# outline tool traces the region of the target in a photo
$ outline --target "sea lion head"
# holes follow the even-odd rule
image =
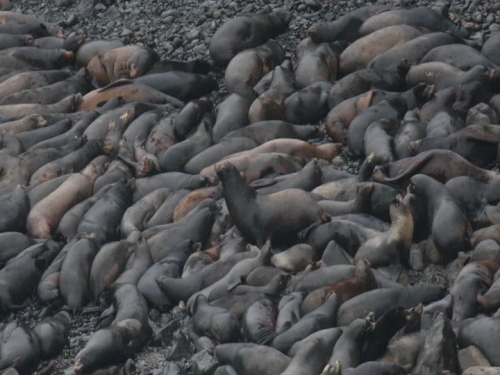
[[[292,21],[293,17],[292,13],[287,11],[283,9],[279,9],[270,13],[269,15],[273,20],[275,24],[276,30],[278,33],[282,33],[286,31],[290,22]]]
[[[34,38],[30,35],[25,35],[22,39],[22,44],[25,46],[32,46],[34,42]]]
[[[418,154],[419,147],[421,144],[423,140],[421,139],[419,140],[413,141],[409,143],[408,147],[411,154],[414,155]]]

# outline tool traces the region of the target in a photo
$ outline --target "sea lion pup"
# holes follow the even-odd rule
[[[361,38],[357,40],[344,50],[340,56],[339,73],[341,77],[361,69],[365,69],[373,58],[386,51],[394,47],[423,35],[423,32],[416,28],[408,25],[396,25],[383,28]]]
[[[396,134],[394,140],[394,151],[398,160],[412,156],[409,146],[411,142],[425,138],[426,134],[426,126],[420,120],[418,116],[418,110],[411,110],[406,113]]]
[[[338,40],[343,40],[351,43],[360,38],[359,29],[364,22],[379,12],[385,10],[391,9],[391,6],[379,5],[369,5],[351,11],[331,22],[320,22],[315,24],[308,29],[307,32],[309,36],[315,43],[319,43],[323,42],[332,43]]]
[[[335,294],[340,305],[351,298],[363,293],[377,288],[377,284],[372,271],[367,261],[361,260],[357,262],[352,275],[343,281],[332,284],[328,286],[317,289],[308,294],[302,303],[300,310],[300,315],[303,316],[311,312],[320,306],[333,294]]]
[[[376,71],[372,69],[364,69],[358,70],[347,75],[341,79],[335,82],[329,94],[328,104],[329,108],[333,108],[341,103],[345,100],[361,95],[364,97],[369,94],[368,91],[375,89],[393,91],[401,91],[406,88],[405,77],[410,67],[408,60],[402,58],[395,66],[385,68],[384,70]],[[373,96],[378,96],[389,95],[375,90],[371,92]]]
[[[140,46],[128,46],[116,48],[105,53],[102,56],[98,55],[92,58],[87,67],[88,72],[92,78],[92,84],[96,87],[103,87],[121,78],[125,78],[129,79],[138,77],[146,73],[155,62],[159,61],[159,57],[156,52],[149,48]]]
[[[429,245],[434,245],[436,252],[435,254],[429,254],[434,250],[428,247],[428,254],[434,263],[450,259],[454,259],[460,251],[467,251],[470,247],[469,239],[470,225],[467,220],[464,210],[458,201],[445,186],[432,178],[422,174],[411,177],[408,192],[416,195],[424,199],[427,206],[427,210],[431,223],[431,234]]]
[[[418,65],[423,57],[432,49],[438,46],[461,42],[460,39],[446,32],[436,32],[434,33],[426,34],[394,47],[372,59],[369,63],[368,67],[378,71],[387,69],[396,64],[403,59],[407,59],[411,65]]]
[[[334,81],[337,75],[339,62],[338,61],[338,57],[342,51],[335,45],[331,45],[324,43],[318,45],[310,51],[306,51],[300,59],[297,67],[295,73],[297,84],[297,88],[302,89],[314,83],[326,81],[327,82]]]
[[[366,241],[358,250],[354,258],[355,261],[366,259],[372,267],[376,268],[384,274],[395,280],[399,278],[402,264],[406,264],[409,259],[409,255],[413,237],[414,223],[412,215],[410,211],[403,202],[403,197],[399,194],[394,201],[390,208],[391,218],[392,224],[388,231]]]
[[[274,40],[269,40],[268,42],[255,48],[249,49],[239,53],[234,57],[226,68],[224,80],[227,90],[231,93],[235,93],[244,96],[254,95],[253,88],[260,80],[264,75],[273,70],[283,62],[285,55],[284,51],[280,44]]]
[[[411,151],[415,154],[435,149],[443,149],[453,151],[475,165],[482,168],[486,168],[497,160],[498,151],[498,146],[500,142],[500,130],[497,125],[470,125],[446,137],[438,138],[430,137],[410,142],[409,147]]]
[[[79,351],[75,358],[74,372],[78,374],[84,374],[105,366],[116,364],[123,362],[141,350],[147,343],[151,335],[151,329],[147,326],[143,326],[137,319],[127,319],[121,321],[116,324],[106,328],[96,331],[88,341],[83,349]]]
[[[403,24],[412,26],[425,28],[437,32],[447,32],[459,38],[467,38],[469,34],[468,30],[464,28],[455,26],[451,22],[435,11],[425,6],[408,9],[397,9],[378,13],[365,21],[359,30],[360,35],[367,35],[390,26]]]
[[[277,10],[267,14],[244,14],[227,21],[215,32],[210,41],[209,49],[210,57],[219,65],[225,66],[240,52],[244,50],[257,47],[265,43],[269,40],[283,33],[287,30],[292,17],[291,13],[281,10]]]
[[[249,243],[262,247],[269,238],[276,242],[293,239],[302,230],[327,222],[329,218],[308,193],[298,189],[290,189],[267,195],[258,194],[253,188],[247,185],[234,166],[229,163],[224,163],[216,167],[217,174],[222,183],[224,197],[233,221]],[[289,208],[287,202],[293,201],[298,202],[293,208]]]
[[[462,70],[469,70],[477,65],[481,65],[491,69],[496,69],[500,68],[474,48],[464,44],[450,44],[448,45],[435,47],[426,54],[419,63],[438,62],[436,61],[444,62]]]

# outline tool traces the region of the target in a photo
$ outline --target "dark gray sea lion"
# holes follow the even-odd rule
[[[260,375],[270,371],[274,374],[279,374],[287,368],[291,361],[289,357],[277,350],[266,346],[249,343],[232,343],[230,344],[223,344],[216,347],[215,355],[220,364],[230,364],[240,375]]]
[[[436,47],[431,50],[422,58],[421,63],[426,63],[434,61],[438,61],[445,62],[462,70],[469,70],[477,65],[481,65],[487,68],[494,69],[498,69],[498,66],[496,65],[474,48],[464,44],[452,44],[448,45]]]
[[[179,140],[185,140],[202,120],[207,112],[211,112],[213,104],[211,100],[205,97],[190,101],[179,113],[173,122],[175,136]]]
[[[123,321],[130,319],[135,319],[140,322],[143,327],[148,327],[148,308],[147,303],[143,295],[139,291],[135,285],[127,283],[115,283],[104,288],[99,300],[101,308],[106,308],[99,318],[99,324],[101,328],[110,326],[114,326]]]
[[[173,215],[178,204],[184,197],[188,195],[191,191],[186,189],[182,189],[175,192],[172,192],[165,200],[163,204],[159,207],[154,215],[150,218],[148,220],[146,224],[146,228],[151,228],[158,225],[168,224],[173,222]]]
[[[348,325],[357,318],[363,317],[369,312],[373,312],[376,317],[380,317],[388,310],[395,307],[401,306],[407,309],[417,306],[420,303],[426,304],[444,297],[444,289],[442,286],[424,283],[413,286],[406,286],[402,288],[389,288],[373,290],[359,295],[344,303],[339,309],[337,315],[337,325]]]
[[[5,232],[13,232],[18,231],[23,232],[26,226],[26,222],[30,209],[28,196],[26,190],[23,186],[19,185],[11,192],[13,193],[0,196],[0,233]]]
[[[488,273],[484,273],[476,272],[479,285],[475,286],[477,291],[480,292],[477,296],[477,301],[479,305],[479,309],[483,311],[492,311],[497,310],[500,306],[500,301],[499,297],[500,293],[499,286],[499,275],[498,271],[493,275],[493,279],[488,279]],[[496,265],[496,263],[492,262],[477,262],[480,264],[492,265],[490,264]],[[468,305],[472,308],[476,308],[476,304],[471,304],[473,305]],[[489,287],[485,293],[482,293],[485,287]],[[487,284],[492,282],[491,286]],[[482,266],[478,271],[481,271]],[[480,247],[478,245],[476,248]]]
[[[277,307],[274,301],[268,298],[264,298],[252,303],[243,317],[242,326],[244,334],[250,342],[253,342],[260,345],[266,345],[271,342],[275,335],[275,326],[277,314]]]
[[[24,90],[35,89],[49,85],[58,82],[62,81],[72,76],[70,70],[49,70],[47,71],[28,71],[17,74],[4,81],[0,85],[0,98],[3,98],[11,94]]]
[[[383,28],[365,36],[357,40],[344,50],[340,56],[339,73],[343,76],[358,70],[367,68],[368,64],[373,58],[386,51],[394,47],[423,35],[421,31],[416,28],[409,25],[395,25]]]
[[[135,79],[134,82],[146,85],[151,87],[166,95],[174,97],[181,101],[187,101],[197,99],[206,95],[209,95],[212,91],[217,90],[218,84],[213,78],[205,75],[176,71],[171,72],[152,74],[141,77]]]
[[[292,345],[298,341],[303,339],[313,333],[317,331],[335,326],[335,319],[333,318],[338,310],[339,304],[335,295],[331,295],[325,302],[325,303],[302,318],[290,328],[277,336],[272,343],[272,347],[284,353],[288,352]]]
[[[146,74],[150,74],[163,73],[171,71],[180,71],[189,73],[200,74],[207,74],[213,70],[214,66],[214,60],[197,59],[186,61],[174,60],[170,60],[166,59],[158,61],[148,70]]]
[[[481,49],[481,54],[483,55],[495,64],[500,66],[500,55],[498,49],[499,49],[500,41],[500,36],[496,33],[491,35],[490,36],[483,45]]]
[[[383,118],[372,123],[366,130],[364,136],[364,151],[366,155],[375,154],[375,162],[378,164],[385,164],[395,160],[392,143],[393,145],[394,136],[399,127],[398,121],[394,119],[387,119]]]
[[[258,247],[262,247],[267,239],[272,238],[276,241],[293,236],[299,231],[313,225],[325,222],[327,218],[322,209],[304,192],[300,190],[285,190],[278,193],[267,195],[259,195],[249,186],[243,180],[235,167],[230,164],[225,164],[216,171],[223,184],[223,194],[234,222],[250,243],[255,243]],[[280,211],[282,207],[278,203],[283,199],[293,199],[310,205],[302,212],[296,212],[293,218]],[[254,215],[259,217],[258,228],[254,218],[252,224],[249,228],[246,216],[248,216],[249,204],[253,204]],[[242,193],[245,198],[246,206],[240,208],[240,199]],[[295,206],[295,210],[300,209]]]
[[[80,35],[75,32],[73,32],[64,39],[52,36],[44,37],[40,38],[36,38],[33,44],[38,47],[45,49],[63,49],[69,51],[76,52],[79,48],[85,41],[87,37],[83,34]]]
[[[275,331],[277,335],[279,335],[287,330],[300,320],[300,307],[303,301],[305,294],[301,292],[294,292],[289,294],[282,297],[278,305],[278,312],[276,322],[276,327]]]
[[[467,220],[464,210],[456,198],[440,183],[432,178],[422,174],[412,176],[408,190],[411,193],[421,197],[426,201],[429,217],[432,218],[431,233],[432,242],[438,253],[433,257],[432,261],[439,261],[439,258],[444,259],[453,259],[457,255],[459,251],[465,251],[469,249],[468,236],[470,225]]]
[[[31,210],[27,220],[27,229],[31,236],[38,238],[48,238],[56,229],[60,221],[68,210],[85,199],[89,198],[92,193],[92,187],[97,176],[95,165],[91,164],[80,173],[75,173],[65,181],[53,192],[36,204]]]
[[[74,371],[78,374],[89,372],[108,365],[120,363],[131,357],[145,346],[151,334],[149,327],[142,326],[140,322],[135,319],[126,319],[112,326],[96,331],[88,341],[83,349],[79,351],[75,358]]]
[[[211,39],[209,47],[210,56],[218,65],[226,65],[241,51],[259,46],[281,34],[287,30],[288,25],[292,18],[291,14],[282,10],[278,10],[267,14],[245,14],[230,20],[223,24],[216,32]]]
[[[34,40],[32,36],[30,35],[15,35],[4,33],[0,35],[0,50],[17,47],[24,46],[28,46],[33,44]]]
[[[227,89],[230,93],[236,93],[244,96],[253,95],[253,88],[260,80],[264,75],[273,70],[283,62],[284,58],[284,51],[280,44],[273,40],[271,40],[266,43],[258,47],[241,52],[232,59],[226,69],[224,81]]]
[[[449,20],[433,10],[424,6],[420,6],[415,8],[390,10],[374,15],[364,22],[359,31],[361,35],[366,35],[387,27],[393,25],[397,25],[404,24],[419,27],[426,28],[432,31],[439,32],[447,32],[459,38],[466,38],[470,35],[467,29],[453,25]]]
[[[34,372],[40,363],[41,357],[40,349],[38,339],[35,333],[25,324],[16,320],[4,326],[1,335],[2,340],[0,347],[1,358],[0,363],[0,371],[8,370],[10,368],[14,368],[22,374],[28,374]]]
[[[188,258],[199,246],[189,239],[180,243],[165,257],[150,267],[143,275],[139,281],[138,286],[139,291],[144,295],[149,305],[154,307],[161,311],[165,312],[169,310],[172,304],[172,303],[159,287],[156,280],[159,276],[178,277],[182,274],[182,269]]]
[[[200,334],[207,335],[221,343],[232,342],[237,341],[240,335],[240,324],[234,315],[230,312],[222,308],[210,306],[205,296],[200,295],[195,298],[193,309],[193,319],[194,329]]]
[[[489,105],[485,103],[480,103],[469,109],[465,122],[468,127],[468,125],[479,124],[480,125],[493,124],[500,122],[500,115]]]
[[[34,47],[19,47],[17,48],[0,51],[0,56],[5,55],[13,57],[25,62],[36,68],[48,70],[55,69],[60,69],[73,63],[75,53],[61,49],[41,49]]]
[[[460,41],[460,39],[447,32],[436,32],[423,35],[400,45],[396,46],[377,56],[369,62],[368,67],[377,71],[386,70],[403,59],[407,60],[413,65],[419,64],[423,57],[432,49],[439,46],[456,43]]]
[[[24,150],[28,151],[34,146],[39,143],[43,142],[60,135],[70,130],[72,124],[70,120],[61,120],[52,125],[39,128],[34,130],[18,133],[15,136],[22,146]],[[73,138],[72,140],[65,145],[66,146],[71,143],[79,142],[78,149],[82,144],[82,139]]]
[[[38,115],[28,115],[19,120],[9,121],[0,125],[0,132],[7,132],[13,134],[34,130],[38,128],[43,127],[47,125],[47,121],[42,117]]]
[[[43,114],[64,113],[70,113],[75,111],[79,104],[82,98],[81,94],[75,94],[67,97],[54,104],[43,105],[37,104],[22,104],[4,105],[0,106],[0,115],[10,118],[17,118],[28,115],[34,114],[45,115]]]
[[[61,267],[59,278],[60,293],[62,298],[67,305],[74,310],[84,307],[90,300],[90,292],[88,286],[91,267],[93,261],[99,249],[94,236],[89,237],[81,234],[79,238],[68,251]]]
[[[315,43],[326,42],[331,43],[340,40],[346,41],[352,43],[360,37],[359,29],[365,21],[379,12],[386,9],[390,9],[390,6],[380,5],[370,5],[368,6],[364,6],[349,12],[333,21],[329,22],[320,22],[315,24],[308,29],[308,34]]]
[[[425,137],[426,135],[426,128],[424,124],[420,121],[417,115],[414,111],[408,111],[405,115],[401,124],[395,135],[394,140],[394,151],[396,155],[397,159],[407,158],[411,156],[411,151],[409,147],[411,142],[416,141]]]
[[[428,137],[424,139],[416,141],[410,143],[409,147],[415,154],[434,149],[443,149],[452,151],[461,156],[476,166],[484,168],[494,163],[497,157],[497,151],[500,140],[500,133],[495,125],[470,125],[460,130],[445,137],[440,138]]]
[[[371,206],[371,200],[374,189],[374,184],[368,184],[366,185],[357,187],[356,197],[354,199],[347,201],[343,201],[321,200],[317,203],[325,210],[325,212],[329,215],[333,217],[347,214],[366,213],[370,212]]]
[[[358,318],[354,320],[346,327],[345,327],[341,336],[336,342],[329,360],[328,363],[332,364],[339,361],[343,369],[355,368],[360,365],[362,360],[362,347],[369,332],[375,329],[375,323],[368,317],[366,318]]]
[[[121,219],[125,211],[132,204],[132,190],[131,183],[124,180],[120,180],[85,214],[78,228],[79,233],[95,233],[97,244],[102,244],[119,238],[119,227]]]
[[[38,339],[40,350],[42,360],[46,360],[57,356],[62,350],[65,345],[68,338],[70,325],[70,317],[68,313],[64,311],[61,311],[51,317],[43,319],[40,323],[37,324],[33,331],[36,335]]]
[[[327,108],[328,95],[332,86],[332,84],[328,82],[316,82],[293,94],[286,99],[284,103],[285,104],[284,117],[285,121],[295,124],[306,124],[315,122],[323,118],[327,112]]]
[[[312,50],[305,53],[300,59],[297,67],[295,73],[298,88],[303,89],[314,83],[326,81],[327,82],[334,81],[337,75],[339,63],[338,58],[341,52],[340,50],[335,48],[335,46],[324,43],[318,45]]]
[[[147,243],[141,235],[138,240],[134,250],[133,259],[132,265],[116,279],[115,283],[120,284],[128,284],[136,286],[144,273],[154,264],[149,247]]]
[[[500,328],[499,320],[497,319],[486,317],[481,317],[477,318],[465,320],[460,327],[457,336],[457,343],[459,348],[465,348],[471,345],[475,346],[481,351],[492,366],[500,366],[500,360],[496,355],[495,349],[498,344],[498,332]]]
[[[0,265],[4,266],[7,261],[21,253],[25,249],[32,245],[33,241],[25,235],[21,233],[17,232],[10,232],[6,231],[0,234],[0,247],[3,249],[0,253]]]
[[[244,97],[237,94],[231,94],[222,102],[217,106],[217,117],[213,132],[213,136],[214,142],[219,142],[224,136],[232,131],[242,128],[249,124],[248,115],[248,111],[254,99],[252,96],[248,97]]]

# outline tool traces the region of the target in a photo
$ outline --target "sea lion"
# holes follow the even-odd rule
[[[173,215],[173,222],[176,222],[180,220],[188,214],[206,199],[210,199],[219,200],[222,196],[222,190],[220,186],[216,186],[214,187],[210,187],[197,189],[187,195],[181,199],[175,208]]]
[[[212,111],[213,104],[210,99],[205,97],[191,101],[184,106],[177,116],[173,121],[174,131],[176,138],[180,140],[185,140],[196,127],[202,120],[206,113]]]
[[[329,82],[316,82],[289,96],[284,103],[284,120],[294,124],[306,124],[316,122],[324,118],[327,113],[328,107],[328,96],[333,84]]]
[[[28,131],[35,130],[40,127],[43,127],[47,125],[47,121],[43,119],[43,117],[35,114],[33,115],[29,115],[22,118],[18,120],[10,121],[0,124],[0,132],[7,132],[11,134],[21,133]]]
[[[490,36],[483,45],[481,49],[481,54],[483,55],[495,64],[500,66],[500,55],[498,51],[498,47],[500,43],[500,39],[499,35],[495,33],[495,34],[490,35]]]
[[[411,142],[409,146],[411,151],[416,154],[430,150],[437,149],[443,149],[452,151],[461,156],[473,164],[479,167],[484,168],[492,164],[497,158],[497,151],[500,140],[500,133],[497,128],[497,125],[469,125],[456,132],[441,138],[428,137],[417,141]]]
[[[14,368],[22,374],[26,374],[34,372],[38,366],[41,360],[40,348],[37,336],[27,325],[17,320],[15,320],[6,325],[1,332],[2,343],[0,347],[1,358],[0,363],[0,371],[4,372],[10,368]]]
[[[494,69],[498,69],[498,66],[496,65],[474,48],[464,44],[450,44],[443,46],[439,46],[432,49],[423,57],[420,63],[426,63],[436,61],[444,62],[463,70],[469,70],[478,65],[481,65],[487,68]]]
[[[356,196],[353,200],[344,201],[319,200],[318,203],[325,211],[329,215],[333,217],[347,214],[366,213],[370,212],[372,195],[374,191],[375,186],[372,184],[368,184],[363,186],[358,186],[356,190]]]
[[[29,200],[26,190],[22,185],[18,185],[10,194],[0,195],[0,233],[7,232],[24,231],[26,226],[28,216],[30,211]]]
[[[181,189],[168,195],[163,204],[159,207],[155,213],[145,224],[145,228],[150,228],[159,225],[173,223],[173,215],[177,206],[181,200],[192,191],[185,189]]]
[[[405,81],[406,74],[410,68],[408,60],[402,59],[393,67],[378,71],[371,69],[363,69],[355,71],[347,75],[336,82],[330,91],[328,101],[328,105],[331,109],[340,104],[345,100],[358,96],[359,101],[357,103],[359,107],[358,113],[363,111],[371,104],[375,104],[380,101],[396,95],[393,93],[389,93],[381,90],[397,91],[401,91],[406,88]]]
[[[405,115],[402,121],[401,125],[397,131],[394,140],[394,151],[398,160],[412,156],[409,146],[411,142],[419,140],[426,137],[426,126],[419,119],[417,114],[413,111],[408,111]]]
[[[0,98],[3,98],[11,94],[24,90],[35,89],[59,82],[71,77],[71,72],[67,70],[47,70],[45,71],[31,71],[19,73],[0,83]]]
[[[476,124],[483,125],[492,124],[496,124],[500,122],[500,115],[492,107],[485,103],[480,103],[469,109],[465,122],[466,126]]]
[[[161,113],[154,111],[149,111],[142,114],[133,120],[124,132],[122,137],[127,143],[130,148],[133,148],[136,139],[142,137],[147,138],[151,130],[159,121],[161,117]]]
[[[316,43],[325,42],[329,43],[341,40],[351,43],[358,39],[360,36],[359,29],[365,21],[379,12],[390,8],[390,6],[380,5],[370,5],[361,7],[347,13],[333,21],[316,23],[307,30],[309,37]]]
[[[400,9],[390,10],[376,14],[365,21],[359,30],[360,35],[367,35],[389,26],[405,24],[416,27],[420,27],[435,31],[447,32],[459,38],[466,38],[470,35],[467,29],[453,25],[450,21],[430,8],[423,6],[409,9]]]
[[[73,52],[76,52],[85,41],[87,37],[83,34],[79,34],[75,32],[73,32],[64,39],[52,36],[44,37],[35,39],[33,44],[39,48],[50,49],[62,49]]]
[[[276,335],[279,335],[287,330],[300,320],[300,307],[304,299],[305,294],[301,292],[293,292],[282,297],[278,305],[278,312],[276,321],[275,328]]]
[[[78,352],[75,359],[74,371],[78,374],[92,371],[107,365],[120,363],[131,357],[145,346],[151,334],[149,326],[143,326],[137,319],[126,319],[112,326],[96,331],[91,337],[83,349]]]
[[[180,71],[190,73],[199,74],[203,74],[205,75],[212,71],[214,67],[214,60],[196,59],[187,61],[173,60],[164,59],[154,63],[152,67],[146,72],[146,75],[149,74],[163,73],[171,71]]]
[[[442,183],[446,183],[453,178],[463,176],[468,176],[485,181],[498,179],[497,173],[485,170],[475,166],[462,157],[451,151],[447,150],[431,150],[419,154],[413,157],[403,159],[375,168],[372,177],[374,181],[399,183],[407,181],[414,175],[418,173],[427,175]]]
[[[317,331],[335,326],[335,319],[332,319],[339,307],[339,303],[335,294],[332,294],[321,306],[304,316],[290,328],[277,336],[272,342],[272,347],[284,353],[288,352],[292,345],[296,342],[303,339],[313,333]]]
[[[431,240],[435,247],[438,253],[431,261],[439,261],[439,258],[444,259],[454,259],[459,251],[466,251],[470,246],[468,236],[470,225],[467,220],[464,210],[458,201],[445,186],[432,178],[422,174],[411,177],[408,192],[424,198],[427,206],[427,211],[431,220]]]
[[[10,232],[6,231],[0,234],[0,246],[2,250],[0,254],[0,265],[4,266],[7,261],[16,256],[31,245],[33,244],[33,241],[25,235],[21,233],[17,232]]]
[[[277,314],[277,307],[271,299],[267,297],[254,302],[250,305],[243,318],[242,327],[245,337],[251,342],[253,342],[259,345],[267,345],[275,336],[275,326]]]
[[[17,118],[28,115],[34,114],[45,115],[43,114],[62,113],[70,113],[76,110],[82,98],[82,94],[76,94],[70,95],[56,103],[47,105],[33,104],[23,104],[1,105],[0,108],[0,115],[9,118]]]
[[[463,322],[458,330],[457,339],[458,348],[465,348],[471,345],[473,345],[481,351],[492,366],[500,366],[500,360],[496,355],[495,349],[498,342],[498,337],[497,333],[500,327],[498,319],[486,317],[477,317],[474,319],[468,319]]]
[[[343,76],[361,69],[367,68],[370,61],[378,55],[394,47],[423,35],[423,33],[418,29],[409,25],[395,25],[383,28],[361,38],[357,40],[344,50],[340,56],[339,70],[339,74]]]
[[[28,47],[21,47],[0,51],[0,56],[4,56],[4,55],[13,57],[27,63],[36,68],[48,70],[59,69],[72,64],[74,60],[74,54],[73,52],[60,49],[41,49],[30,46]]]
[[[181,101],[190,101],[208,95],[213,91],[217,90],[218,86],[217,82],[212,77],[204,75],[177,71],[162,73],[150,74],[134,79],[134,83],[139,84],[143,84],[155,89],[166,95],[171,96]]]
[[[288,190],[268,195],[258,195],[253,188],[246,184],[233,165],[227,163],[220,166],[217,170],[217,174],[222,183],[224,197],[230,213],[233,220],[248,242],[254,243],[261,248],[269,237],[276,241],[293,238],[301,230],[327,221],[327,217],[323,211],[308,194],[300,190]],[[308,206],[300,211],[298,206],[294,207],[295,213],[293,217],[280,211],[283,206],[272,201],[278,202],[283,199],[287,200],[291,199],[302,202]],[[249,228],[246,217],[251,203],[255,207],[251,208],[259,220],[252,219],[252,224]],[[245,208],[241,212],[240,197],[241,193],[245,198]]]
[[[336,342],[331,355],[328,361],[329,364],[340,362],[343,369],[355,368],[361,364],[361,355],[363,343],[370,331],[375,330],[375,323],[368,317],[366,318],[358,318],[352,321],[343,331],[341,336]]]
[[[330,354],[331,348],[336,340],[335,336],[327,336],[325,337],[306,341],[300,348],[293,357],[292,361],[285,371],[280,374],[285,375],[291,375],[299,373],[305,375],[313,375],[318,374],[324,367],[327,362],[326,357]]]
[[[307,266],[314,263],[318,260],[316,252],[311,246],[304,244],[298,244],[278,254],[274,255],[271,259],[271,263],[275,267],[284,271],[289,272],[296,272],[304,270]]]
[[[466,265],[460,272],[454,282],[450,290],[450,294],[453,298],[452,315],[452,321],[459,322],[469,318],[475,317],[477,313],[478,307],[486,308],[487,304],[483,302],[490,298],[484,295],[493,283],[493,276],[498,270],[499,264],[495,262],[473,262]]]
[[[99,322],[100,328],[116,325],[121,322],[130,319],[135,319],[140,322],[143,327],[148,327],[148,310],[146,301],[144,297],[138,290],[134,284],[117,282],[109,286],[105,287],[99,300],[101,307],[106,308],[99,318]]]
[[[29,46],[33,44],[34,40],[31,35],[15,35],[4,33],[0,34],[0,50],[17,47],[25,46]]]
[[[444,286],[436,285],[425,283],[421,283],[414,286],[407,286],[400,288],[388,288],[372,290],[361,294],[349,300],[340,306],[337,315],[337,326],[348,325],[356,319],[364,317],[370,311],[374,313],[375,317],[379,317],[392,308],[401,306],[407,309],[417,306],[420,303],[426,304],[444,297]]]
[[[216,346],[215,355],[220,364],[228,364],[236,370],[237,374],[258,375],[265,373],[272,369],[273,373],[279,374],[285,370],[292,360],[292,359],[279,351],[270,347],[262,345],[258,345],[251,343],[231,343]]]
[[[53,317],[46,318],[36,325],[33,331],[36,335],[38,339],[40,349],[41,359],[46,360],[57,356],[62,350],[66,343],[68,337],[70,325],[70,315],[65,311],[57,312]]]
[[[382,53],[375,57],[369,62],[368,67],[376,71],[385,70],[396,64],[403,59],[406,59],[411,65],[415,65],[419,64],[423,57],[432,49],[439,46],[460,42],[460,39],[453,35],[447,32],[435,32],[420,36],[416,38],[392,48],[387,51]]]
[[[403,202],[402,196],[398,195],[390,208],[392,225],[389,230],[376,237],[369,239],[363,243],[356,253],[354,261],[364,259],[368,261],[373,268],[382,268],[389,267],[390,273],[394,272],[393,267],[401,267],[401,264],[406,264],[409,259],[410,248],[412,243],[414,228],[414,223],[412,215],[410,211]],[[391,277],[391,279],[397,279],[401,270]]]
[[[274,38],[286,31],[292,18],[291,13],[282,10],[278,10],[267,14],[254,14],[248,13],[232,19],[224,23],[215,33],[210,40],[209,51],[211,58],[219,65],[227,65],[241,51],[248,49],[257,47],[265,43],[270,39]]]
[[[366,130],[364,136],[364,151],[366,155],[375,154],[375,163],[383,165],[395,160],[395,158],[392,145],[395,133],[399,128],[399,122],[395,119],[389,119],[383,118],[372,123]]]
[[[94,56],[87,65],[87,70],[92,78],[92,84],[96,87],[103,87],[121,78],[129,79],[138,77],[144,74],[155,62],[159,61],[159,57],[156,52],[146,47],[132,46],[125,46],[116,48],[108,51],[101,55]]]
[[[92,59],[93,57],[98,55],[102,56],[109,51],[117,48],[124,47],[124,44],[119,40],[106,41],[102,40],[88,40],[80,46],[76,52],[75,59],[75,63],[77,68],[86,67]]]
[[[217,115],[216,122],[213,129],[213,136],[214,142],[219,142],[227,134],[234,130],[240,129],[249,124],[248,115],[248,111],[254,99],[253,97],[244,97],[237,94],[231,94],[222,102],[217,107]]]
[[[80,173],[77,173],[70,177],[57,189],[35,205],[31,210],[27,219],[27,230],[30,235],[36,238],[48,238],[54,232],[65,213],[72,207],[91,196],[93,183],[97,177],[97,171],[94,165],[92,163]]]
[[[341,51],[335,48],[335,46],[323,43],[318,45],[313,49],[304,54],[300,59],[295,74],[298,89],[303,89],[314,83],[326,81],[327,82],[334,81],[336,78],[339,64],[338,57]]]
[[[227,67],[225,73],[224,81],[227,89],[230,93],[236,93],[245,96],[252,95],[252,89],[264,75],[271,71],[283,62],[284,58],[284,51],[280,44],[273,40],[270,41],[255,48],[246,50],[237,54],[231,61]]]

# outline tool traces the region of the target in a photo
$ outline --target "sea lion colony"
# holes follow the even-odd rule
[[[128,374],[134,371],[130,359],[158,337],[171,345],[164,353],[171,362],[163,373],[184,373],[174,362],[188,355],[192,344],[209,363],[204,367],[197,362],[190,371],[197,374],[418,374],[500,374],[500,236],[500,175],[493,169],[499,160],[500,121],[500,34],[493,35],[484,43],[469,39],[470,25],[451,24],[445,9],[367,5],[334,20],[312,25],[297,49],[295,67],[274,38],[286,32],[292,15],[280,9],[266,14],[244,14],[228,21],[211,37],[210,60],[164,61],[150,48],[113,41],[88,40],[74,33],[64,37],[61,28],[30,15],[0,11],[0,311],[1,317],[0,374],[30,374],[41,368],[47,373],[55,372],[52,360],[64,349],[74,314],[99,314],[96,328],[66,374]],[[409,283],[411,274],[447,264],[450,283]],[[210,72],[222,68],[228,95],[216,108],[206,96],[218,87]],[[38,300],[42,320],[31,326],[14,315],[33,299]],[[340,170],[339,152],[349,152],[364,161],[357,176]],[[176,309],[180,316],[158,326],[150,318],[152,311],[167,313]],[[321,134],[316,123],[325,118],[328,141],[318,146],[307,142]]]

